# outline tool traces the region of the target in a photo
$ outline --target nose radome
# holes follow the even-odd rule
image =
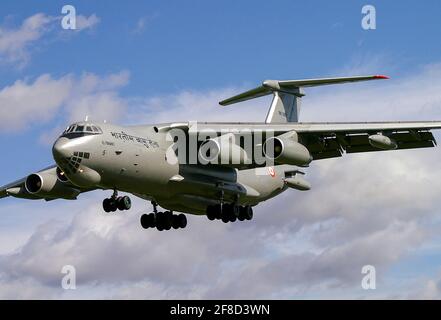
[[[62,137],[58,139],[57,140],[53,145],[52,152],[55,160],[56,159],[60,159],[67,158],[72,156],[72,152],[69,147],[68,145],[69,139]]]

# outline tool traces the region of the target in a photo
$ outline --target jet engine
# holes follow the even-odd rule
[[[74,199],[79,195],[80,191],[65,184],[58,176],[58,172],[52,169],[51,171],[48,170],[32,174],[27,177],[25,181],[25,187],[26,191],[32,195],[36,196],[40,198],[47,198],[54,199],[58,198],[69,199]]]
[[[202,143],[199,149],[198,154],[199,161],[204,164],[210,163],[213,164],[224,164],[232,166],[240,166],[247,163],[251,162],[247,155],[247,152],[236,143],[236,138],[234,134],[230,133],[214,138],[208,139]]]
[[[298,137],[296,131],[291,131],[276,137],[271,137],[266,140],[263,145],[263,153],[268,159],[273,160],[277,163],[281,164],[285,164],[301,166],[306,166],[312,161],[312,157],[308,149],[303,145],[298,142]]]

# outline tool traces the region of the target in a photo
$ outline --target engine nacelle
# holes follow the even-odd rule
[[[263,146],[263,152],[265,156],[269,159],[281,164],[287,164],[301,166],[306,166],[312,161],[312,157],[308,149],[303,145],[298,142],[298,137],[296,131],[292,131],[276,137],[268,138],[265,142]]]
[[[285,178],[284,180],[288,187],[292,188],[297,190],[306,191],[311,189],[311,184],[307,181],[302,178],[297,174],[298,175],[292,176],[294,177]]]
[[[237,144],[236,143],[236,138],[233,133],[229,133],[215,138],[208,139],[202,143],[199,149],[198,154],[199,161],[204,164],[210,163],[213,164],[224,164],[232,166],[238,165],[239,166],[251,162],[247,155],[246,151]]]
[[[49,198],[54,199],[58,198],[69,199],[75,199],[81,191],[68,186],[60,180],[57,176],[56,172],[44,171],[42,172],[36,173],[29,175],[26,179],[25,184],[25,188],[27,192],[35,196],[42,198]]]
[[[368,137],[370,145],[376,148],[382,149],[385,150],[392,150],[397,148],[397,143],[392,139],[384,135],[380,134],[374,134],[376,135],[371,135]]]

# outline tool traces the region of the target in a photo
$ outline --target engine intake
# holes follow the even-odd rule
[[[74,199],[79,195],[80,191],[71,187],[67,185],[63,182],[57,177],[57,173],[52,168],[52,171],[45,171],[37,173],[32,174],[27,177],[25,183],[25,188],[27,192],[33,195],[43,198],[49,198],[54,199],[59,198],[70,199]]]
[[[263,152],[265,156],[269,159],[281,164],[287,164],[301,166],[306,166],[312,161],[312,157],[308,149],[303,145],[298,142],[297,132],[292,131],[276,137],[268,138],[265,142],[263,146]]]
[[[250,163],[250,159],[248,157],[247,152],[236,143],[236,138],[234,134],[230,133],[214,138],[208,139],[202,143],[198,151],[198,155],[199,161],[203,164],[211,163],[212,164],[224,164],[232,166],[240,166],[244,164]]]

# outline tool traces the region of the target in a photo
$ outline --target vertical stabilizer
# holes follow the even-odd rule
[[[299,87],[295,92],[289,92],[273,91],[273,99],[266,118],[265,123],[275,123],[298,122],[299,120],[299,115],[301,103],[301,98],[303,95]]]

